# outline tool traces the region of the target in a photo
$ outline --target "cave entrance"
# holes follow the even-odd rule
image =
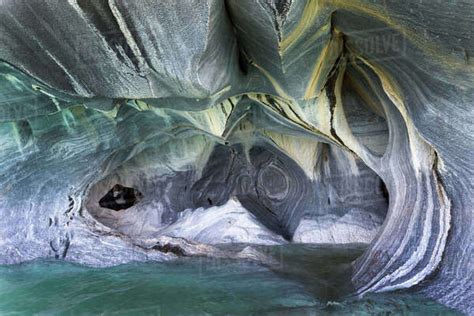
[[[99,222],[132,238],[143,239],[161,236],[179,237],[205,244],[233,244],[238,243],[272,245],[293,243],[306,244],[369,244],[376,235],[384,220],[388,207],[388,193],[382,180],[358,158],[335,146],[323,143],[318,143],[313,178],[309,178],[297,162],[277,148],[263,142],[255,146],[246,154],[242,145],[216,145],[204,169],[199,173],[193,170],[180,172],[170,175],[158,174],[156,170],[142,168],[135,170],[128,165],[121,167],[92,186],[88,194],[86,205],[88,212]]]
[[[320,149],[321,153],[315,168],[314,192],[315,198],[311,207],[307,209],[293,237],[293,242],[321,244],[349,244],[353,243],[368,244],[374,239],[385,219],[388,208],[388,194],[383,180],[362,161],[351,154],[333,145],[321,144]]]

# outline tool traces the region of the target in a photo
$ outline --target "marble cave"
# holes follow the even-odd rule
[[[0,314],[107,314],[117,312],[132,314],[241,314],[302,315],[406,313],[425,315],[474,315],[473,198],[474,152],[474,1],[468,0],[0,0]]]

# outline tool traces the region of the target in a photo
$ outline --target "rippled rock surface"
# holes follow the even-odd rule
[[[474,4],[468,1],[396,1],[280,0],[124,1],[23,1],[7,0],[0,3],[0,188],[0,264],[11,264],[48,257],[95,266],[107,266],[134,261],[164,261],[194,255],[227,258],[244,258],[272,265],[268,258],[252,246],[238,251],[222,250],[214,244],[241,243],[272,245],[292,243],[367,244],[366,251],[351,263],[351,279],[354,296],[409,288],[469,314],[474,314],[472,209],[474,69],[471,58],[474,54]],[[133,198],[123,192],[100,204],[116,184],[133,191]]]

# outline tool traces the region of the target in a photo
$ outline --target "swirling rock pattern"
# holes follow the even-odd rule
[[[213,240],[279,243],[294,242],[371,242],[365,254],[354,262],[353,284],[356,294],[412,288],[469,314],[474,314],[472,202],[474,69],[471,58],[474,54],[474,5],[468,1],[390,1],[288,0],[124,1],[27,1],[3,0],[0,12],[0,169],[0,263],[15,263],[48,256],[102,267],[134,260],[168,260],[183,254],[220,254],[214,247],[166,239],[165,233],[208,243]],[[98,202],[116,182],[141,191],[144,198],[131,207],[117,212],[99,207]],[[235,222],[235,231],[215,219],[212,214]],[[192,223],[199,223],[203,229],[191,230]]]

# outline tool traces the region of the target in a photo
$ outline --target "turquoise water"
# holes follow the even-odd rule
[[[185,258],[174,262],[131,264],[102,269],[85,267],[58,261],[39,261],[13,266],[0,266],[0,314],[48,314],[80,315],[87,314],[120,315],[193,315],[216,314],[324,315],[343,315],[347,314],[368,315],[386,313],[412,315],[456,315],[453,311],[430,300],[405,294],[373,295],[360,300],[337,299],[338,287],[347,281],[344,271],[350,261],[360,253],[360,248],[338,249],[309,246],[284,246],[284,247],[261,248],[278,261],[278,266],[270,268],[243,261],[219,260],[199,258]]]

